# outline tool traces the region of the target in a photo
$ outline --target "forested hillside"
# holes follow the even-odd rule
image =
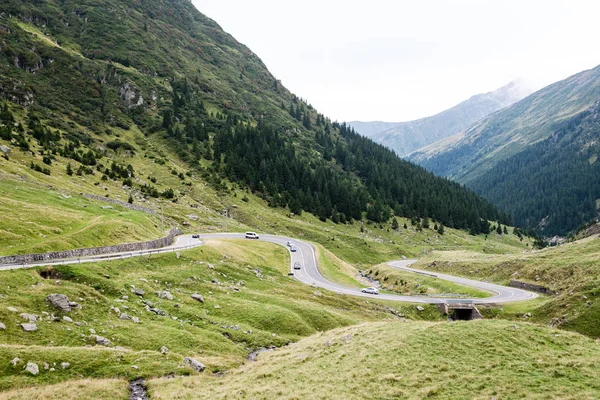
[[[520,153],[503,161],[471,184],[474,189],[510,213],[518,225],[537,229],[540,233],[566,235],[597,216],[598,202],[600,198],[600,163],[598,159],[600,152],[600,102],[596,102],[592,108],[554,126],[552,136],[527,148]]]
[[[70,176],[74,173],[139,191],[145,196],[177,200],[185,192],[159,186],[152,177],[140,181],[134,168],[127,161],[127,155],[141,151],[141,144],[121,140],[122,132],[138,130],[149,140],[164,140],[191,169],[180,177],[200,177],[226,195],[231,189],[227,182],[232,182],[261,196],[274,207],[288,207],[295,213],[306,211],[335,222],[347,222],[365,217],[376,222],[386,221],[394,214],[411,217],[428,217],[447,225],[478,232],[490,220],[499,220],[506,225],[509,220],[482,198],[454,183],[434,176],[422,169],[399,159],[391,152],[369,140],[361,138],[344,125],[333,122],[287,91],[268,71],[257,56],[220,29],[218,25],[198,12],[190,2],[183,0],[133,1],[22,1],[10,0],[0,4],[0,90],[4,101],[2,140],[26,153],[32,150],[31,168],[43,174],[51,174],[46,165],[62,164]],[[155,159],[156,164],[165,164],[165,159]]]

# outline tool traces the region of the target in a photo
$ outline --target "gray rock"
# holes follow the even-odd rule
[[[6,328],[5,324],[4,324],[0,322],[0,330],[5,330]]]
[[[70,363],[66,362],[63,362],[60,364],[62,369],[66,369],[70,367]]]
[[[0,145],[0,151],[3,151],[1,152],[7,155],[10,154],[12,150],[7,146],[3,145]]]
[[[202,295],[196,293],[191,296],[192,298],[193,299],[202,303],[204,303],[204,299]]]
[[[132,318],[126,313],[121,313],[119,317],[122,320],[129,320]]]
[[[132,320],[134,323],[140,323],[140,319],[138,317],[134,316],[133,315]]]
[[[24,323],[20,325],[22,327],[24,331],[28,332],[32,332],[37,330],[38,329],[36,324],[34,323]]]
[[[190,357],[185,357],[184,360],[184,365],[189,366],[195,370],[197,372],[201,372],[205,369],[205,365],[198,361]]]
[[[348,343],[352,341],[353,335],[350,333],[346,335],[341,338],[341,339],[344,343]]]
[[[11,360],[11,364],[14,366],[16,366],[21,360],[19,358],[15,357],[15,358]]]
[[[165,346],[162,346],[160,350],[161,354],[167,354],[169,353],[169,349]]]
[[[136,294],[134,295],[142,296],[146,293],[145,292],[144,290],[139,288],[136,288],[132,290],[132,293]]]
[[[69,300],[67,296],[63,294],[49,294],[51,295],[47,296],[47,301],[48,301],[55,307],[59,309],[64,312],[69,312],[71,311],[71,307],[69,304]]]
[[[18,309],[14,307],[7,307],[7,310],[11,312],[18,312]]]
[[[108,346],[111,344],[110,340],[101,336],[97,335],[95,338],[96,343],[104,346]]]
[[[39,368],[37,364],[30,362],[28,362],[25,368],[25,370],[33,375],[37,375],[39,372]]]
[[[72,301],[71,302],[70,300],[69,305],[72,309],[80,309],[82,308],[80,304],[76,302]]]
[[[170,292],[166,291],[160,291],[158,292],[157,293],[158,297],[162,299],[173,300],[174,298],[173,296]]]
[[[66,316],[63,316],[63,321],[67,322],[72,323],[73,321],[70,317]]]
[[[417,310],[420,311],[424,311],[424,308],[421,306],[417,306]]]

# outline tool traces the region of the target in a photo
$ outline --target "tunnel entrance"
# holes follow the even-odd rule
[[[471,309],[455,309],[451,315],[451,319],[455,321],[460,320],[462,321],[467,320],[472,320],[473,318],[473,310]]]
[[[477,319],[482,319],[482,316],[479,311],[476,307],[471,299],[452,299],[454,300],[449,300],[444,303],[440,304],[441,309],[443,314],[448,316],[449,320],[454,321],[465,321]]]

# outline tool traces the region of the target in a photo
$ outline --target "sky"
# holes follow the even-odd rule
[[[600,2],[593,0],[451,0],[362,0],[305,0],[296,2],[269,0],[192,0],[194,5],[261,58],[273,75],[295,94],[305,99],[328,117],[341,121],[407,121],[432,115],[451,107],[476,94],[492,91],[520,77],[533,90],[600,64],[600,54],[597,50],[597,41],[600,36]]]

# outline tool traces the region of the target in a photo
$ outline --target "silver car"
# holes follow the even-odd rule
[[[372,294],[376,295],[380,293],[379,292],[377,288],[373,287],[368,287],[368,288],[361,289],[362,293]]]
[[[301,268],[301,264],[298,262],[297,261],[294,265],[294,269],[296,270],[300,270]]]

